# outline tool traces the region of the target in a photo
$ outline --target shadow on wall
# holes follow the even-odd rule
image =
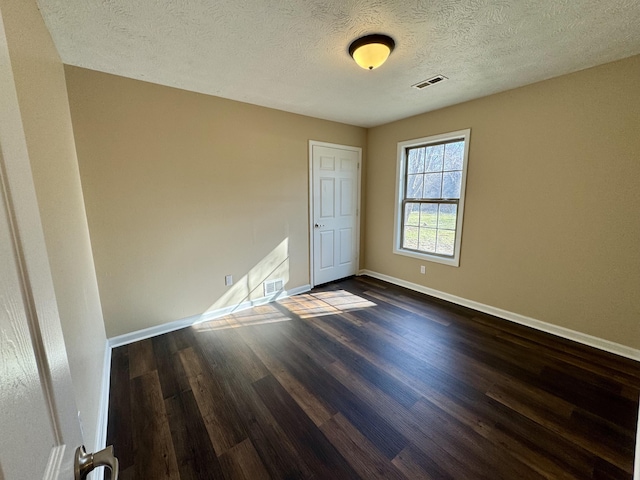
[[[281,279],[283,288],[289,282],[289,241],[288,236],[258,263],[250,269],[248,273],[238,280],[214,303],[202,314],[203,320],[215,312],[224,309],[226,314],[252,306],[253,302],[260,304],[272,301],[284,294],[284,290],[281,289],[269,294],[265,294],[264,285],[265,280]]]

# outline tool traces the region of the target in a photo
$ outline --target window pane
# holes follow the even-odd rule
[[[405,205],[404,224],[407,225],[418,226],[419,222],[420,214],[419,216],[420,208],[420,204],[416,203],[406,203]]]
[[[405,226],[404,229],[403,248],[407,248],[417,250],[418,246],[418,235],[419,227]]]
[[[406,198],[421,198],[423,189],[423,181],[424,175],[419,174],[417,175],[408,175],[407,183],[407,187]]]
[[[424,175],[424,198],[441,198],[442,177],[442,173],[438,173],[436,174],[428,174]]]
[[[420,226],[425,227],[437,227],[438,208],[438,204],[421,204],[420,209],[421,212],[420,217]]]
[[[428,228],[421,228],[419,234],[419,243],[418,248],[419,250],[432,253],[435,252],[436,244],[436,230]]]
[[[462,207],[465,193],[462,189],[467,174],[466,170],[468,139],[469,130],[462,130],[457,132],[398,142],[397,168],[402,174],[396,186],[403,196],[397,206],[396,215],[401,215],[399,225],[395,227],[393,251],[397,254],[410,256],[449,265],[460,265],[456,255],[456,248],[462,233]]]
[[[443,175],[443,189],[442,198],[460,198],[461,182],[461,178],[462,172],[445,172]]]
[[[424,148],[414,148],[408,150],[408,173],[411,174],[420,173],[424,172]]]
[[[437,242],[436,253],[444,255],[448,255],[453,256],[454,251],[455,231],[447,230],[438,230],[437,237]]]
[[[457,205],[451,204],[439,204],[438,226],[439,229],[444,229],[455,230],[456,226],[456,221]]]
[[[463,165],[464,145],[464,141],[460,141],[458,142],[450,143],[445,145],[444,164],[444,171],[457,170],[462,170]]]
[[[437,145],[435,146],[426,147],[426,172],[438,172],[442,171],[443,167],[444,145]]]

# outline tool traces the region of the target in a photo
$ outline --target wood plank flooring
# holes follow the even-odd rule
[[[640,384],[640,364],[362,276],[329,284],[304,294],[113,350],[108,439],[120,461],[122,479],[248,479],[597,479],[632,479]]]

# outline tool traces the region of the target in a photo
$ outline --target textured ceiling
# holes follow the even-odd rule
[[[640,0],[199,0],[37,0],[63,61],[67,64],[321,118],[369,127],[640,53]],[[368,33],[386,33],[396,40],[396,48],[385,65],[371,72],[359,68],[348,55],[349,42]],[[410,86],[439,73],[450,79],[420,91]]]

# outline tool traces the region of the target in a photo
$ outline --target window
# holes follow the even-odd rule
[[[446,134],[402,142],[398,143],[397,197],[394,253],[410,256],[455,266],[459,266],[465,188],[470,129]]]

